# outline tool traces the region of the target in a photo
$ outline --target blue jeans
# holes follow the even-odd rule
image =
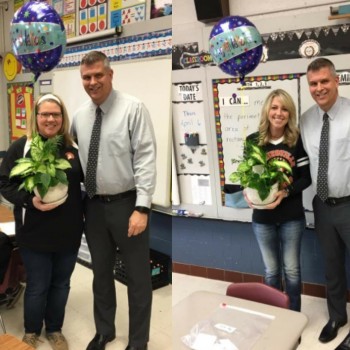
[[[26,273],[27,280],[24,298],[24,325],[26,333],[36,333],[40,335],[44,322],[45,324],[46,332],[54,332],[61,331],[64,319],[65,310],[70,288],[70,278],[74,269],[77,257],[77,251],[62,252],[56,253],[46,253],[34,251],[26,248],[20,248],[20,252],[22,257]]]
[[[301,241],[305,226],[305,219],[284,222],[283,223],[271,224],[261,224],[253,222],[253,230],[259,245],[265,267],[265,283],[275,288],[282,290],[282,278],[284,277],[286,293],[288,294],[291,303],[290,308],[295,311],[300,311],[301,307],[301,282],[300,257]]]

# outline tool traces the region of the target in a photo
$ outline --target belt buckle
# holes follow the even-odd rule
[[[336,205],[337,203],[336,199],[334,198],[328,198],[328,201],[330,205]]]
[[[103,202],[111,202],[111,200],[110,196],[102,195],[98,195],[99,200]]]

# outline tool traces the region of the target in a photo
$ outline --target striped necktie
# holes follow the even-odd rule
[[[91,199],[96,193],[96,175],[98,155],[99,146],[100,140],[100,136],[102,120],[102,111],[100,107],[97,107],[95,120],[92,131],[89,148],[87,166],[85,182],[85,188],[88,195]]]
[[[317,181],[317,194],[324,202],[328,197],[328,155],[329,141],[328,143],[329,135],[329,117],[326,112],[323,117],[323,124],[321,132],[319,151],[319,161]]]

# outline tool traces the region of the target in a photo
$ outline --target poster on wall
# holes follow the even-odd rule
[[[139,22],[141,21],[145,21],[146,17],[146,0],[110,0],[110,6],[109,10],[110,18],[110,28],[113,28],[121,26]]]
[[[152,0],[151,3],[151,19],[159,17],[171,15],[172,13],[172,0]]]
[[[173,136],[174,138],[176,172],[178,181],[180,185],[180,197],[182,203],[204,205],[212,205],[210,181],[210,176],[207,139],[204,115],[205,115],[203,104],[203,89],[202,82],[198,81],[193,82],[175,83],[172,87]]]
[[[62,0],[52,0],[51,3],[51,5],[59,15],[60,16],[61,16],[65,13],[63,11],[64,5],[64,1]]]
[[[24,83],[14,83],[12,84],[7,84],[8,99],[9,105],[9,120],[10,140],[13,141],[21,137],[26,134],[33,106],[34,93],[32,84]]]
[[[20,8],[23,6],[24,2],[24,0],[14,0],[14,10],[15,12]]]
[[[206,66],[211,65],[216,65],[214,62],[212,57],[209,52],[202,50],[200,53],[199,51],[197,42],[188,43],[177,45],[173,45],[172,50],[172,70],[187,69],[197,68]]]
[[[67,40],[69,38],[72,38],[76,36],[76,32],[75,25],[76,19],[75,14],[69,14],[61,17],[65,28]]]
[[[303,58],[311,58],[319,56],[323,56],[345,54],[349,53],[350,47],[350,37],[349,24],[342,24],[340,25],[336,25],[296,30],[284,32],[262,34],[264,46],[264,62],[269,61]]]
[[[99,31],[107,29],[107,15],[108,11],[107,4],[107,0],[80,0],[79,5],[79,22],[78,26],[80,35],[84,35],[89,33],[93,33]]]

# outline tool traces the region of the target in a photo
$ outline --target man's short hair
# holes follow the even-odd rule
[[[97,51],[90,51],[82,58],[81,65],[91,65],[96,63],[97,62],[103,62],[105,67],[108,68],[110,68],[110,63],[108,58],[103,52]]]
[[[312,71],[318,71],[323,68],[329,68],[329,69],[334,76],[336,76],[337,75],[335,67],[333,63],[333,62],[328,59],[321,57],[322,58],[318,58],[313,61],[308,65],[307,72]]]

